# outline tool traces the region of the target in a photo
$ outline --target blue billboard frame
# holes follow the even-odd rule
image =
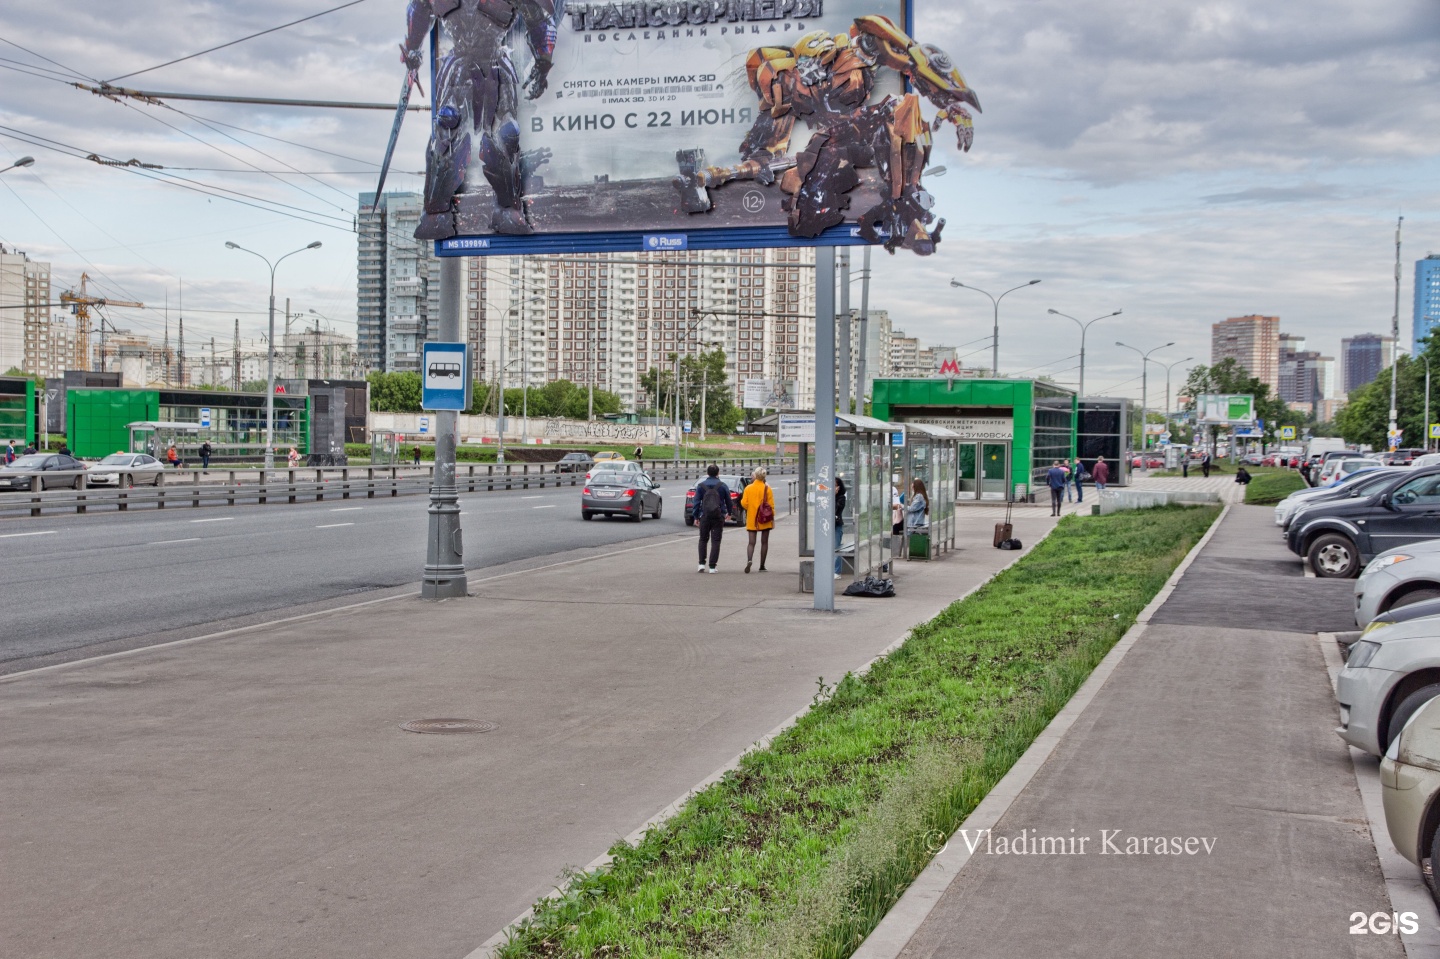
[[[575,254],[580,253],[655,253],[645,242],[646,237],[658,234],[669,236],[684,235],[686,241],[682,251],[773,248],[779,249],[860,246],[877,246],[860,237],[858,226],[847,222],[829,229],[815,238],[795,237],[785,226],[697,228],[691,231],[664,229],[519,235],[491,234],[452,237],[433,241],[433,254],[438,257]],[[430,89],[435,89],[439,56],[439,26],[437,22],[430,36]],[[905,32],[914,37],[914,0],[900,0]],[[435,121],[436,98],[432,98],[431,111],[432,132]],[[909,91],[912,85],[904,79],[905,90]]]

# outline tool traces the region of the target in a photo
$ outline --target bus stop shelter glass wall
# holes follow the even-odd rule
[[[12,377],[0,377],[0,446],[11,441],[20,441],[16,452],[27,444],[36,442],[36,392],[34,382],[28,378]]]
[[[908,500],[913,490],[913,480],[920,479],[925,483],[930,511],[928,529],[931,559],[954,548],[956,536],[956,519],[957,477],[962,474],[957,470],[957,456],[963,449],[974,453],[975,443],[961,443],[959,435],[950,430],[927,424],[911,423],[906,426],[905,447],[900,455],[902,490]]]
[[[184,434],[182,441],[189,445],[180,451],[189,460],[197,457],[200,444],[209,441],[217,459],[258,459],[264,456],[266,417],[265,393],[231,393],[186,390],[182,391],[160,391],[158,420],[179,423],[201,423],[201,409],[210,409],[210,426],[195,434]],[[276,395],[274,406],[274,443],[277,450],[283,452],[293,446],[303,455],[309,452],[308,396]]]

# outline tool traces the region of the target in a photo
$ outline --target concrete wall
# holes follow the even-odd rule
[[[617,424],[606,421],[587,422],[554,418],[530,417],[526,431],[523,417],[508,414],[505,423],[505,439],[507,443],[519,443],[524,435],[530,442],[542,444],[605,443],[625,443],[648,444],[674,442],[674,432],[670,425],[641,425]],[[421,436],[419,418],[428,415],[430,427],[426,435],[434,435],[435,414],[371,412],[369,422],[370,430],[393,431],[412,436]],[[460,415],[458,428],[462,443],[494,443],[499,435],[496,417],[490,416]],[[689,435],[698,439],[698,432]]]
[[[1107,489],[1098,493],[1100,515],[1107,515],[1121,511],[1176,504],[1191,505],[1218,504],[1222,501],[1218,492],[1198,491],[1136,490],[1117,490]]]

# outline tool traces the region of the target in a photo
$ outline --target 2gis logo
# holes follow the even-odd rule
[[[1377,912],[1370,914],[1356,911],[1349,916],[1349,932],[1353,935],[1388,935],[1392,934],[1415,935],[1419,930],[1418,915],[1413,912]]]

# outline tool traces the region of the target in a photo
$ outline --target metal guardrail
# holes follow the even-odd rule
[[[61,512],[87,513],[93,509],[127,511],[131,507],[150,508],[286,504],[409,494],[429,492],[433,482],[434,465],[279,469],[219,470],[165,469],[162,486],[148,487],[85,486],[85,471],[32,472],[31,491],[0,491],[0,516],[28,513],[32,517]],[[460,464],[455,472],[458,491],[467,493],[575,487],[584,484],[584,472],[557,472],[552,464]],[[698,479],[705,474],[702,461],[640,463],[655,482]],[[39,487],[43,477],[79,477],[80,489],[43,491]],[[762,465],[774,469],[774,459],[724,460],[723,469],[745,472]],[[791,480],[789,495],[792,513],[796,506],[798,484]],[[796,460],[782,461],[782,471],[796,468]],[[176,477],[188,477],[189,481],[176,482]]]

